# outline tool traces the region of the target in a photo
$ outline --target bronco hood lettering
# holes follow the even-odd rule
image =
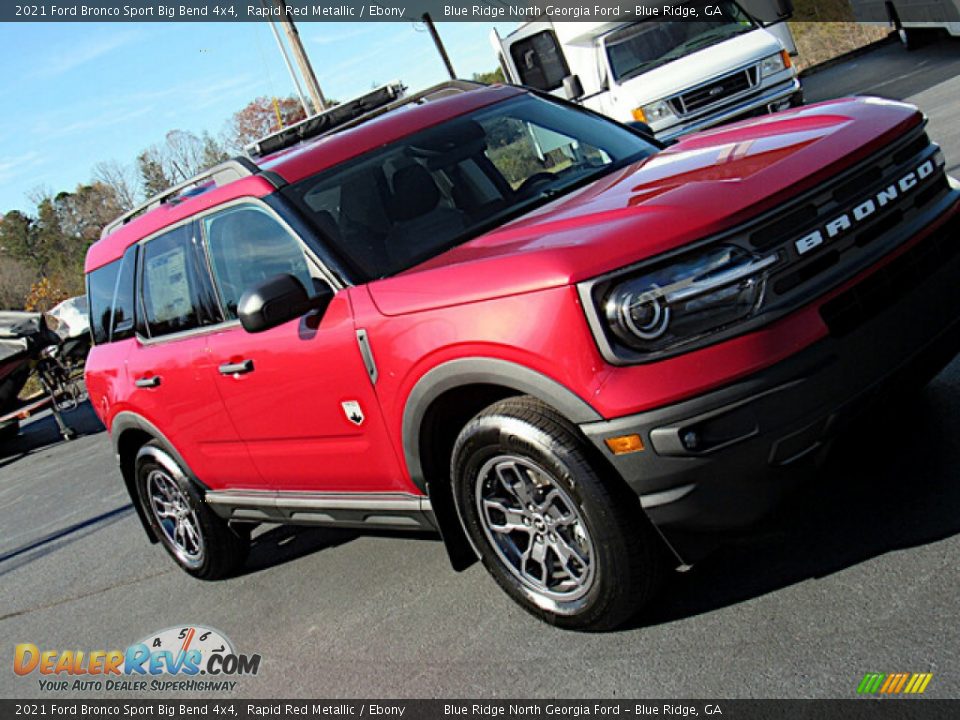
[[[794,246],[799,256],[803,255],[822,245],[827,240],[832,239],[849,230],[901,196],[910,192],[925,180],[934,174],[936,167],[933,159],[928,159],[916,168],[902,176],[900,179],[870,196],[851,209],[841,214],[826,224],[795,241]]]

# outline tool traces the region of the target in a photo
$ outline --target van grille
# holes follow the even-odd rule
[[[754,87],[757,83],[757,67],[751,67],[724,76],[707,84],[681,94],[673,100],[675,111],[682,115],[686,115],[740,94]]]

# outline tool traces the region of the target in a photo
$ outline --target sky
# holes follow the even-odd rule
[[[89,181],[96,163],[111,160],[132,164],[139,151],[162,140],[169,130],[209,131],[218,137],[231,115],[257,96],[294,96],[295,90],[267,23],[240,22],[236,23],[0,23],[0,214],[15,209],[31,212],[35,208],[28,198],[38,187],[56,193]],[[420,23],[304,23],[297,27],[324,94],[342,101],[363,93],[374,85],[401,79],[412,91],[446,79],[444,67],[425,28]],[[487,36],[494,27],[505,35],[516,23],[459,23],[436,24],[459,77],[493,70],[497,64]]]

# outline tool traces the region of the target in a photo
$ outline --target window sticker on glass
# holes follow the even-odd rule
[[[151,290],[151,302],[155,322],[165,322],[190,315],[192,310],[187,272],[185,252],[183,247],[176,247],[148,259],[146,266],[147,283]]]

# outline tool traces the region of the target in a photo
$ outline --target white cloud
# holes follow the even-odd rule
[[[140,33],[134,30],[114,31],[107,35],[85,38],[74,43],[68,47],[54,48],[47,55],[44,61],[35,68],[34,75],[42,77],[49,77],[62,74],[90,61],[96,59],[132,42],[138,38]]]
[[[350,40],[367,35],[374,31],[374,27],[362,27],[342,32],[338,32],[327,34],[315,34],[307,37],[307,42],[320,45],[326,45]]]
[[[0,157],[0,183],[6,182],[28,170],[32,169],[43,162],[42,157],[40,153],[32,150],[15,156]]]

